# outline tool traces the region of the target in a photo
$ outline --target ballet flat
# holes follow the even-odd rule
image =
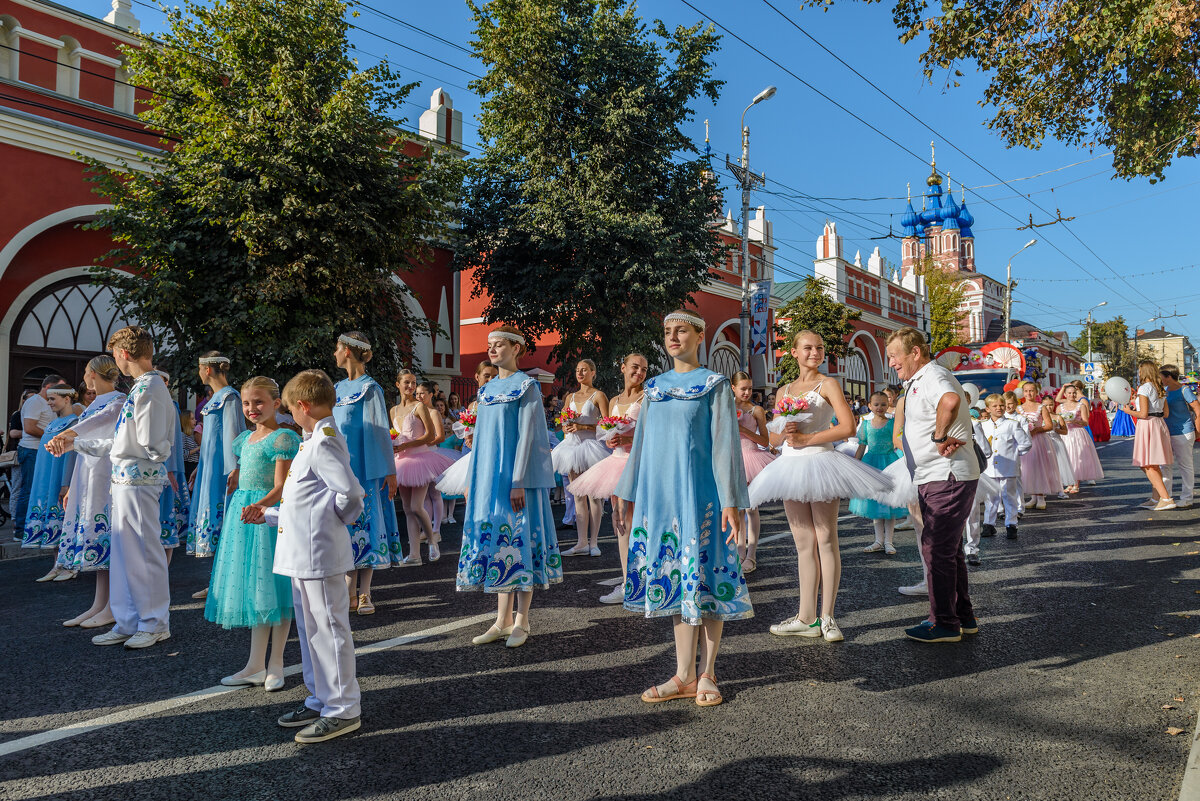
[[[203,589],[192,594],[191,598],[195,600],[203,600],[207,598],[208,593],[208,589],[207,587]]]
[[[49,573],[35,580],[38,584],[55,580],[63,571],[56,565]]]
[[[103,619],[97,616],[94,616],[85,620],[79,624],[81,628],[89,629],[93,628],[97,628],[114,624],[116,620],[111,616]]]
[[[229,687],[260,686],[264,684],[267,672],[263,670],[245,677],[229,676],[225,677],[220,680],[221,685]]]
[[[511,648],[516,648],[524,645],[528,638],[529,634],[528,630],[515,626],[511,629],[511,633],[505,643],[506,647]]]
[[[71,580],[77,577],[77,572],[69,570],[64,570],[52,580],[56,582],[70,580]]]
[[[281,676],[268,675],[263,684],[265,691],[270,692],[274,692],[283,689],[285,685],[285,679]]]
[[[472,639],[472,643],[478,645],[491,643],[506,638],[512,634],[513,630],[512,626],[507,627],[502,629],[493,624],[484,634],[476,636]]]

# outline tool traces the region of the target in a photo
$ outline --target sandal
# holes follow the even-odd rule
[[[695,696],[697,706],[706,707],[720,705],[724,700],[722,694],[717,690],[698,690]],[[715,687],[716,683],[715,676],[707,673],[701,673],[700,678],[708,678]],[[715,696],[715,698],[701,699],[700,695],[711,696]]]
[[[743,576],[748,575],[756,570],[757,564],[755,559],[746,559],[742,561],[742,572]]]
[[[353,613],[358,611],[359,606],[359,596],[355,595],[351,595],[349,603],[349,611]]]
[[[363,594],[358,597],[357,612],[358,615],[363,616],[374,614],[376,610],[368,594]]]
[[[677,676],[672,676],[670,680],[675,684],[677,691],[670,695],[661,695],[656,685],[643,692],[640,699],[644,702],[651,704],[680,699],[696,698],[696,686],[699,680],[695,679],[686,684]]]

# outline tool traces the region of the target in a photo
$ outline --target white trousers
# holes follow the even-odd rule
[[[169,611],[170,601],[167,557],[161,539],[160,505],[161,485],[133,485],[112,484],[111,491],[110,607],[115,620],[115,631],[129,636],[141,630],[156,633],[169,631]]]
[[[349,622],[349,600],[344,574],[320,579],[292,579],[295,616],[301,650],[303,679],[310,694],[304,704],[324,717],[347,719],[359,717],[361,694],[355,671],[354,645]]]
[[[996,478],[1001,488],[1000,494],[985,504],[984,523],[991,525],[995,525],[1001,506],[1004,512],[1004,526],[1017,525],[1021,501],[1023,500],[1018,478],[1014,477]]]
[[[982,512],[978,498],[978,492],[973,499],[972,508],[965,525],[964,533],[966,541],[966,545],[965,550],[967,554],[978,554],[981,537],[981,516]]]
[[[1195,471],[1194,466],[1194,446],[1196,435],[1194,431],[1180,435],[1174,435],[1170,437],[1175,464],[1161,466],[1163,478],[1168,497],[1174,497],[1172,488],[1173,478],[1177,468],[1180,475],[1181,485],[1179,500],[1183,503],[1192,503],[1194,499]]]

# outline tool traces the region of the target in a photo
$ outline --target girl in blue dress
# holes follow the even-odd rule
[[[258,517],[260,512],[279,503],[292,461],[300,447],[300,437],[293,432],[280,426],[275,418],[281,404],[278,384],[268,377],[256,376],[243,383],[241,390],[241,410],[256,428],[239,434],[232,446],[239,483],[230,499],[222,525],[221,544],[214,561],[209,592],[204,611],[205,618],[226,628],[251,628],[251,653],[243,669],[220,680],[224,686],[264,686],[267,691],[283,689],[283,652],[294,613],[290,578],[273,573],[277,527],[243,522]],[[267,659],[268,641],[272,645],[269,663]]]
[[[245,429],[240,397],[235,389],[228,384],[228,373],[231,361],[216,351],[210,351],[200,358],[198,372],[201,381],[212,390],[212,395],[201,411],[203,426],[202,430],[200,461],[193,477],[186,552],[201,557],[212,557],[217,547],[228,494],[232,491],[235,480],[231,475],[236,463],[232,449],[233,440]],[[194,599],[203,599],[207,593],[207,588],[193,594]]]
[[[507,648],[523,646],[529,635],[529,615],[533,588],[545,589],[562,581],[562,567],[549,495],[555,480],[538,380],[518,371],[517,361],[527,351],[524,337],[512,327],[502,326],[488,334],[488,360],[498,368],[498,375],[478,391],[470,475],[456,585],[458,591],[480,590],[498,595],[496,623],[472,641],[479,645],[505,639]]]
[[[364,615],[375,611],[370,594],[373,571],[401,561],[403,555],[394,503],[397,485],[387,406],[382,388],[365,370],[365,364],[372,358],[371,346],[365,334],[353,331],[340,335],[334,354],[336,366],[349,376],[336,384],[337,399],[333,411],[335,422],[349,449],[352,470],[366,492],[363,513],[349,529],[356,570],[348,573],[350,609]]]
[[[859,444],[855,456],[865,463],[881,471],[900,458],[893,444],[894,432],[894,418],[886,416],[890,398],[885,393],[877,391],[868,398],[871,414],[860,422],[856,435]],[[890,556],[896,553],[893,541],[896,520],[908,516],[907,508],[892,507],[873,499],[856,497],[850,500],[848,512],[873,521],[875,538],[873,543],[864,549],[865,553],[884,552]]]
[[[698,351],[703,339],[704,320],[691,312],[677,311],[664,317],[664,347],[675,363],[673,370],[648,380],[628,462],[614,493],[627,502],[626,521],[631,528],[624,607],[649,617],[672,616],[677,660],[675,675],[666,683],[647,689],[641,696],[647,704],[692,697],[699,706],[714,706],[724,701],[716,685],[715,662],[725,621],[754,616],[737,549],[745,541],[741,515],[749,506],[734,397],[726,377],[699,366]]]
[[[75,390],[64,384],[47,389],[47,400],[56,417],[45,429],[40,441],[33,470],[33,481],[22,538],[22,548],[55,549],[55,564],[52,570],[36,581],[66,580],[76,575],[73,571],[61,569],[57,561],[57,550],[62,531],[64,512],[63,502],[66,496],[75,459],[72,453],[54,457],[44,446],[58,434],[67,429],[78,418],[73,409]]]

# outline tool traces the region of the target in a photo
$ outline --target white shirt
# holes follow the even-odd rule
[[[76,451],[94,456],[109,456],[112,464],[112,483],[122,485],[151,485],[168,483],[166,463],[171,454],[179,424],[175,407],[164,380],[164,373],[149,370],[136,380],[120,410],[114,431],[110,420],[102,416],[76,422],[72,427],[78,436],[73,445]]]
[[[960,481],[978,480],[979,468],[971,443],[974,434],[967,395],[949,370],[933,362],[929,362],[916,372],[907,385],[904,407],[904,438],[906,453],[913,471],[914,484],[919,485],[931,482],[948,480],[951,476]],[[942,397],[951,392],[956,393],[960,399],[956,414],[945,434],[965,443],[948,458],[938,452],[938,445],[931,440],[936,424],[937,407]]]
[[[1138,395],[1146,397],[1148,402],[1148,412],[1153,413],[1162,413],[1166,404],[1166,397],[1165,393],[1159,393],[1150,382],[1144,382],[1137,390]],[[24,438],[21,445],[24,446]]]
[[[1004,417],[999,420],[985,420],[980,424],[982,432],[989,442],[991,453],[986,471],[987,475],[996,478],[1014,478],[1019,475],[1020,465],[1020,455],[1028,452],[1032,447],[1032,440],[1023,421]]]
[[[28,398],[21,407],[21,413],[23,428],[25,420],[35,420],[43,430],[54,420],[55,416],[46,399],[39,394],[35,393]],[[19,442],[19,447],[31,449],[37,449],[40,445],[40,435],[34,436],[24,431]]]

